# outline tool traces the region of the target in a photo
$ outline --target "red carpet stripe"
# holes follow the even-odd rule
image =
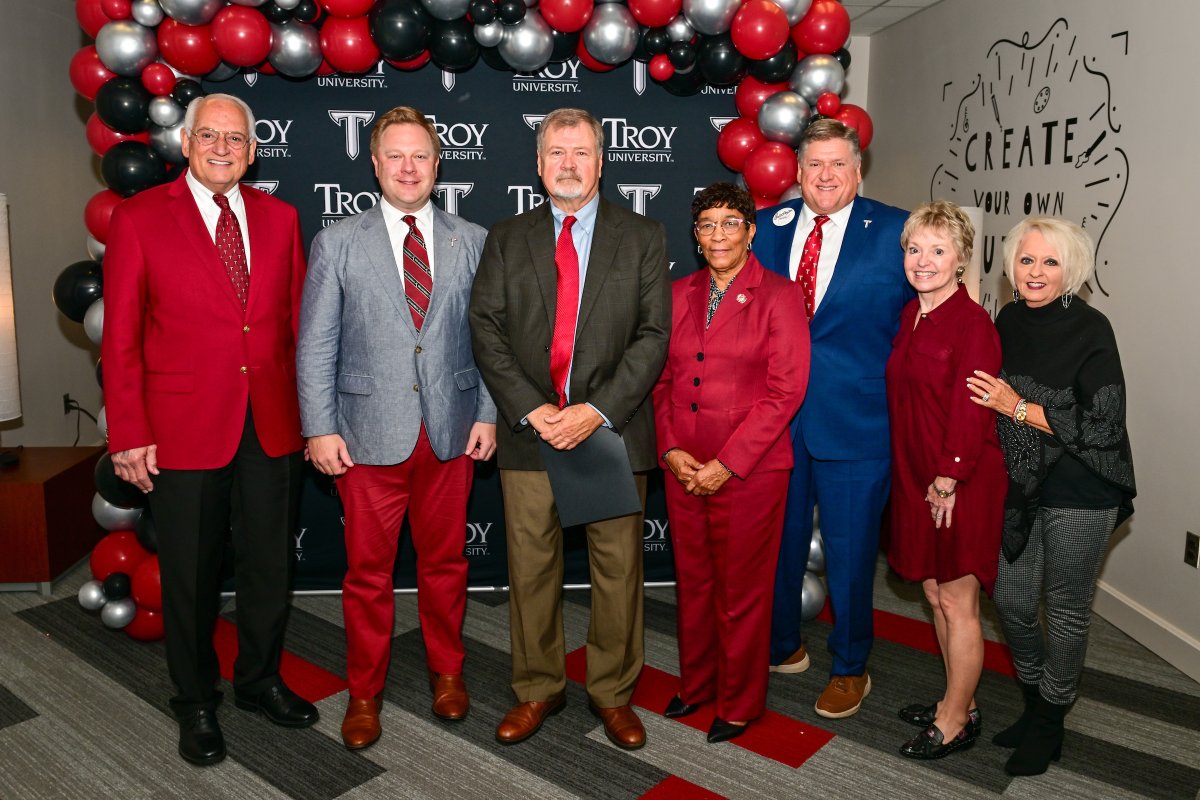
[[[347,682],[342,678],[286,650],[281,654],[280,673],[287,686],[304,699],[315,703],[347,688]],[[233,667],[238,648],[236,626],[225,619],[219,617],[214,634],[214,645],[218,655],[222,677],[231,681],[233,676]]]
[[[673,775],[668,777],[641,796],[642,800],[726,800],[724,796],[710,791],[700,786]]]

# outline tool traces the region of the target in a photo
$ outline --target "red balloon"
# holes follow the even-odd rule
[[[132,575],[140,563],[151,555],[138,542],[135,532],[130,531],[117,531],[107,535],[95,546],[90,557],[90,569],[95,580],[103,581],[117,571]]]
[[[779,53],[788,40],[789,26],[786,13],[777,5],[769,0],[746,0],[734,17],[731,28],[732,41],[738,52],[750,59],[759,60],[767,59]]]
[[[374,4],[375,0],[319,0],[319,5],[334,17],[349,18],[364,16],[370,11]]]
[[[756,147],[745,160],[742,172],[748,188],[753,195],[760,197],[778,197],[795,183],[797,174],[797,159],[795,151],[783,143],[768,141]]]
[[[212,42],[217,53],[224,62],[237,67],[250,67],[264,61],[270,52],[272,41],[271,25],[264,15],[253,8],[239,5],[232,5],[221,9],[212,21]]]
[[[664,27],[679,15],[682,5],[682,0],[629,0],[629,11],[640,24],[647,27]]]
[[[756,210],[760,210],[779,204],[781,198],[777,197],[768,198],[752,195]]]
[[[159,559],[157,555],[152,555],[140,563],[132,574],[131,581],[131,594],[140,609],[158,612],[162,610],[162,591]]]
[[[865,151],[869,146],[873,138],[873,122],[865,110],[855,104],[842,104],[834,117],[857,131],[861,150]]]
[[[411,59],[403,60],[385,59],[389,64],[398,69],[406,71],[413,71],[421,68],[430,61],[431,55],[429,51],[425,50],[419,55]]]
[[[71,59],[69,67],[69,74],[70,80],[77,93],[89,100],[94,100],[98,89],[109,80],[117,76],[100,61],[94,44],[80,49]]]
[[[321,64],[317,69],[314,74],[318,76],[328,76],[336,74],[337,71],[324,57]]]
[[[343,73],[364,73],[378,62],[381,56],[378,48],[371,37],[367,16],[362,16],[349,19],[339,16],[328,18],[321,29],[320,36],[321,49],[328,63],[336,70]],[[331,14],[336,12],[330,9]]]
[[[145,67],[141,75],[141,81],[148,91],[157,96],[165,96],[171,94],[177,81],[175,74],[169,67],[161,63],[154,63]]]
[[[103,11],[101,0],[76,0],[75,7],[76,18],[81,28],[88,36],[94,39],[101,28],[111,20]]]
[[[132,13],[132,5],[131,0],[101,0],[101,8],[107,17],[112,20],[121,20],[128,19]]]
[[[763,144],[766,140],[753,119],[739,117],[726,124],[719,134],[717,142],[717,154],[723,165],[736,172],[741,172],[747,158],[759,145]]]
[[[735,92],[735,104],[740,115],[749,119],[756,120],[761,106],[766,99],[778,92],[789,88],[789,84],[785,82],[775,83],[765,83],[748,74],[739,84]]]
[[[205,75],[220,65],[221,59],[213,45],[211,24],[193,26],[185,25],[171,18],[165,18],[158,28],[157,36],[160,53],[164,60],[181,72],[190,75]]]
[[[819,113],[825,116],[834,116],[838,111],[841,105],[841,99],[836,93],[830,92],[824,92],[819,96],[816,106]]]
[[[850,34],[850,21],[848,13],[839,0],[813,0],[809,10],[790,32],[797,47],[807,54],[832,54],[844,45]]]
[[[583,65],[590,70],[596,72],[606,72],[615,69],[617,65],[608,64],[598,60],[587,51],[584,42],[583,37],[580,37],[577,47],[576,52],[578,58]]]
[[[275,67],[268,61],[264,61],[254,67],[255,70],[261,74],[268,75],[277,75],[278,73]]]
[[[150,136],[148,131],[143,131],[133,134],[125,134],[114,130],[101,121],[94,111],[89,117],[86,124],[86,137],[89,145],[98,156],[103,156],[112,146],[123,141],[135,141],[150,145]]]
[[[84,214],[85,225],[92,236],[102,243],[106,242],[112,214],[115,207],[121,203],[123,198],[115,192],[109,189],[105,189],[95,194],[86,204]]]
[[[592,16],[594,9],[594,0],[542,0],[539,7],[543,18],[554,30],[565,33],[571,33],[579,31],[585,26]]]
[[[148,642],[157,641],[163,638],[165,634],[163,617],[162,613],[139,607],[133,620],[123,628],[124,632],[135,640]]]
[[[671,78],[675,73],[676,70],[666,53],[661,53],[652,57],[649,63],[648,70],[653,79],[659,81],[665,81]]]

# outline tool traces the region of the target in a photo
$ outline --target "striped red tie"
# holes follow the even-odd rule
[[[796,280],[801,284],[805,299],[805,307],[808,318],[812,319],[815,308],[815,296],[817,277],[817,268],[823,240],[822,226],[830,219],[825,215],[817,215],[814,219],[814,225],[805,242],[801,258],[796,275]]]
[[[559,397],[559,407],[564,408],[567,402],[567,379],[569,375],[577,321],[579,294],[579,264],[571,230],[577,219],[573,216],[566,216],[563,222],[562,229],[557,241],[555,256],[557,279],[555,324],[551,346],[550,371],[554,387]]]
[[[403,243],[403,256],[402,263],[406,297],[417,331],[421,329],[429,307],[432,290],[432,276],[425,242],[417,226],[417,219],[412,215],[404,215],[403,220],[409,229]]]
[[[244,242],[237,217],[232,211],[227,197],[222,194],[214,194],[213,199],[220,209],[220,213],[215,232],[215,242],[219,256],[226,269],[242,307],[246,308],[249,285],[249,274]]]

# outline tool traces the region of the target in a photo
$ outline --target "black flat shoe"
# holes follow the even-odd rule
[[[936,717],[937,704],[936,702],[930,705],[924,705],[917,703],[906,706],[898,711],[899,718],[908,723],[923,728],[927,728],[932,725]]]
[[[178,750],[180,755],[185,761],[198,766],[206,766],[214,764],[224,759],[226,755],[225,745],[222,732],[218,724],[215,710],[207,709],[198,709],[187,714],[179,719],[180,732]]]
[[[673,719],[687,716],[695,712],[700,708],[700,704],[690,704],[686,703],[677,695],[671,699],[662,716]]]
[[[933,724],[915,736],[899,748],[900,755],[919,760],[930,760],[942,758],[956,751],[969,748],[975,743],[977,736],[972,736],[970,722],[949,742],[945,744],[943,732]]]
[[[747,730],[748,724],[737,725],[715,717],[707,735],[707,739],[708,743],[718,743],[728,741],[738,737]]]
[[[235,690],[235,704],[237,708],[247,711],[261,713],[273,723],[284,727],[297,728],[309,727],[317,722],[319,714],[315,706],[297,695],[280,681],[257,695],[244,694]]]

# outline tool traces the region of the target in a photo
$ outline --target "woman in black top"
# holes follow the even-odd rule
[[[1015,724],[993,737],[996,744],[1017,748],[1005,767],[1010,775],[1041,774],[1061,752],[1064,716],[1074,700],[1083,663],[1095,584],[1112,531],[1131,514],[1135,489],[1131,451],[1125,424],[1126,408],[1125,385],[1115,338],[1105,316],[1074,295],[1090,276],[1094,265],[1093,243],[1080,226],[1056,218],[1026,218],[1009,232],[1004,245],[1005,268],[1017,301],[1003,308],[996,319],[1003,354],[1000,378],[978,372],[966,381],[976,403],[997,411],[999,433],[1009,476],[1000,562],[994,597],[1025,698],[1025,710]],[[1047,634],[1042,634],[1037,611],[1044,600]]]

